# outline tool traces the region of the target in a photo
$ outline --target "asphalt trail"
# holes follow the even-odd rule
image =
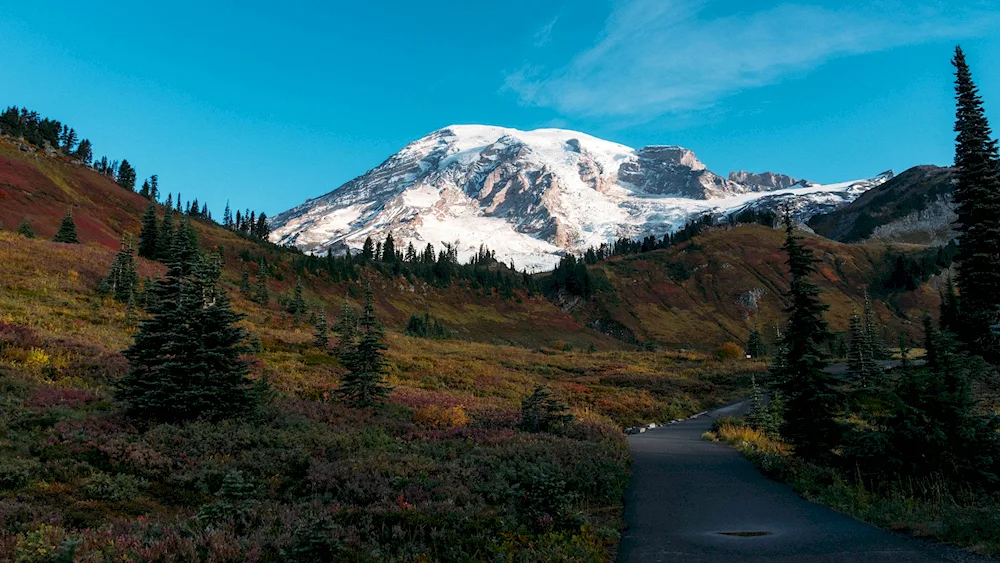
[[[709,430],[715,417],[740,415],[745,402],[687,421],[646,431],[628,438],[633,461],[633,473],[625,504],[626,529],[618,556],[619,563],[688,562],[692,563],[785,562],[876,562],[880,563],[987,562],[991,560],[951,547],[905,537],[878,529],[801,498],[791,488],[766,478],[733,447],[701,440],[701,433]]]

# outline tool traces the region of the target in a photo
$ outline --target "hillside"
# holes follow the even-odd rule
[[[636,255],[616,257],[589,268],[597,294],[591,299],[566,301],[575,319],[627,341],[654,343],[672,349],[680,348],[703,349],[728,340],[744,344],[751,328],[758,325],[766,341],[774,343],[776,328],[783,325],[784,292],[788,290],[788,275],[783,251],[784,232],[755,224],[736,227],[712,229],[679,246]],[[851,311],[862,306],[865,292],[894,268],[897,256],[915,256],[921,247],[843,244],[812,236],[806,239],[823,263],[817,280],[824,299],[832,308],[826,316],[834,331],[846,331]],[[877,309],[891,340],[901,327],[914,333],[924,312],[937,305],[937,293],[924,285],[913,291],[893,291],[884,296],[888,305],[878,302]]]
[[[859,242],[864,241],[943,245],[954,238],[952,224],[956,218],[952,198],[954,169],[927,165],[911,168],[887,182],[869,191],[847,206],[829,213],[818,215],[809,220],[808,225],[817,233],[840,242]]]

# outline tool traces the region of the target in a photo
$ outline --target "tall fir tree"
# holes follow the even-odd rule
[[[341,309],[341,314],[332,330],[338,335],[338,341],[335,347],[335,353],[341,361],[342,365],[346,366],[348,361],[348,357],[355,344],[357,333],[357,314],[346,299]]]
[[[860,389],[871,389],[878,381],[881,370],[879,366],[870,332],[863,317],[856,310],[852,312],[850,320],[848,351],[848,375]]]
[[[296,322],[300,321],[308,311],[303,296],[303,287],[301,282],[301,278],[298,278],[294,287],[292,296],[288,303],[288,312],[292,313]]]
[[[816,257],[797,234],[790,213],[786,211],[784,219],[786,239],[783,249],[787,254],[791,277],[790,288],[786,296],[789,303],[785,310],[788,316],[787,327],[782,341],[783,356],[772,369],[785,403],[785,420],[780,433],[794,444],[797,452],[806,458],[825,459],[839,442],[841,429],[837,418],[842,401],[842,395],[835,377],[825,371],[826,362],[822,349],[831,336],[822,314],[829,308],[819,298],[819,288],[808,279],[816,270]]]
[[[947,280],[945,289],[941,295],[940,318],[940,324],[941,330],[954,334],[958,333],[961,317],[959,300],[954,283],[953,278],[949,276]]]
[[[348,373],[343,376],[337,390],[338,396],[348,405],[356,407],[372,407],[381,405],[391,391],[391,387],[385,382],[385,373],[388,367],[383,353],[387,348],[384,342],[384,332],[375,315],[374,302],[374,291],[368,283],[365,290],[365,302],[363,311],[358,320],[357,342],[342,352],[342,357]]]
[[[266,282],[267,274],[266,270],[261,266],[258,270],[256,286],[254,292],[253,301],[259,305],[266,306],[270,303],[270,296]]]
[[[157,223],[156,204],[152,202],[147,207],[142,218],[141,229],[139,236],[138,255],[148,259],[156,259],[158,255],[158,235],[159,227]]]
[[[759,331],[756,326],[751,329],[749,335],[747,345],[744,353],[754,359],[764,357],[766,354],[765,348]]]
[[[134,191],[137,175],[135,170],[125,158],[118,167],[117,180],[116,180],[119,186],[130,191]]]
[[[148,319],[143,322],[133,344],[123,353],[130,361],[130,371],[118,384],[116,396],[132,417],[157,421],[183,421],[201,417],[216,419],[246,414],[259,398],[249,376],[249,365],[246,359],[245,331],[237,324],[243,317],[232,311],[224,291],[217,286],[222,263],[218,257],[199,259],[194,263],[183,263],[183,240],[179,238],[173,241],[177,251],[169,264],[166,278],[157,283],[155,304]]]
[[[123,237],[120,250],[116,255],[109,269],[109,273],[98,287],[99,294],[110,297],[122,303],[135,302],[135,295],[138,290],[139,278],[134,257],[134,253],[131,242]]]
[[[327,318],[325,312],[321,312],[316,323],[313,345],[323,350],[327,350],[329,343],[329,330]]]
[[[76,226],[72,214],[72,210],[70,209],[62,221],[59,229],[52,242],[75,244],[79,243],[77,235]]]
[[[983,108],[983,103],[973,79],[963,52],[959,46],[952,61],[956,71],[955,89],[957,105],[955,126],[956,138],[954,199],[957,213],[957,229],[959,237],[957,284],[962,303],[962,313],[957,328],[958,335],[969,349],[994,361],[1000,360],[1000,347],[990,327],[996,324],[1000,305],[1000,228],[1000,155]]]
[[[397,255],[396,257],[395,243],[391,233],[388,233],[382,248],[382,261],[391,263],[396,261]]]

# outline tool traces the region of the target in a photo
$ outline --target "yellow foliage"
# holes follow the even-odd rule
[[[762,431],[750,427],[727,424],[724,424],[718,428],[717,433],[718,437],[723,441],[735,446],[739,449],[747,448],[762,452],[770,452],[784,455],[788,455],[788,449],[785,444],[769,437]]]
[[[716,351],[716,355],[719,360],[728,361],[740,359],[744,357],[744,350],[740,345],[734,342],[727,342],[719,346],[719,347]]]
[[[472,419],[467,415],[463,406],[447,407],[442,407],[435,405],[429,405],[418,408],[414,416],[414,421],[424,427],[436,429],[441,429],[456,428],[466,426]]]
[[[36,370],[40,370],[48,365],[50,361],[49,355],[42,350],[37,348],[32,348],[27,354],[23,362],[26,368]]]

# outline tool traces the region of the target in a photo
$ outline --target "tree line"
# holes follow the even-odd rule
[[[829,371],[825,345],[832,337],[823,315],[828,309],[811,277],[816,273],[818,260],[795,231],[789,214],[785,216],[786,241],[783,247],[791,275],[790,288],[786,294],[787,325],[774,358],[770,379],[773,400],[766,406],[757,400],[749,422],[792,443],[796,456],[836,468],[874,490],[884,490],[906,480],[930,480],[949,491],[1000,491],[1000,418],[977,399],[973,385],[995,386],[1000,352],[997,344],[1000,325],[1000,214],[1000,157],[963,52],[959,47],[952,62],[956,70],[956,170],[955,198],[958,208],[957,278],[947,283],[937,320],[928,315],[924,319],[925,361],[921,366],[911,360],[911,344],[903,333],[898,343],[900,367],[889,371],[884,361],[890,354],[880,338],[872,306],[866,302],[864,314],[854,312],[850,324],[846,378]]]

